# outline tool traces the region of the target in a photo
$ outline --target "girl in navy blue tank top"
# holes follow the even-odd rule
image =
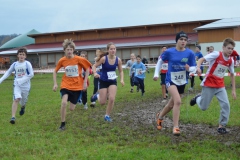
[[[110,118],[110,114],[113,108],[114,103],[117,89],[117,80],[116,68],[118,68],[120,77],[120,82],[123,87],[124,85],[124,76],[122,66],[122,62],[120,58],[116,56],[116,48],[115,44],[111,43],[110,42],[107,46],[107,53],[102,54],[96,59],[96,63],[92,66],[93,73],[95,78],[99,78],[100,85],[99,86],[99,93],[96,94],[92,96],[91,101],[92,102],[96,101],[98,99],[100,104],[103,105],[106,103],[108,97],[108,102],[104,119],[106,121],[110,122],[113,120]],[[100,66],[101,64],[102,66],[102,70],[101,77],[96,71],[96,67]]]

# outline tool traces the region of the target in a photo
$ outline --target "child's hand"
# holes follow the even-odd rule
[[[87,82],[84,82],[83,89],[85,92],[87,89]]]
[[[58,87],[58,85],[55,85],[53,86],[53,90],[55,93]]]
[[[124,82],[125,81],[121,81],[122,87],[125,85]]]
[[[94,73],[94,77],[96,78],[100,78],[100,75],[96,73]]]
[[[236,100],[236,92],[234,91],[232,91],[232,95],[234,100]]]
[[[187,63],[185,66],[186,71],[189,71],[189,65]]]
[[[158,77],[153,77],[153,80],[156,81],[158,80]]]

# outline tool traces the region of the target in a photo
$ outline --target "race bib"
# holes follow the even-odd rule
[[[160,69],[164,70],[168,70],[168,63],[163,63],[162,66],[162,68]]]
[[[220,64],[218,64],[213,73],[213,75],[214,75],[220,78],[223,78],[225,74],[228,67]]]
[[[67,77],[78,77],[79,75],[78,70],[78,66],[76,65],[72,66],[69,66],[65,67],[65,73]]]
[[[182,85],[186,84],[186,71],[181,71],[177,72],[171,72],[171,80],[174,84],[178,85]]]
[[[107,72],[108,79],[113,80],[117,78],[116,73],[115,71],[109,71],[111,72]]]
[[[22,78],[26,73],[26,65],[21,65],[23,66],[17,66],[15,67],[16,75],[14,75],[18,78]]]
[[[142,73],[139,73],[143,70],[141,69],[136,69],[136,75],[140,75]]]

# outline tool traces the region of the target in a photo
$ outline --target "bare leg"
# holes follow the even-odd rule
[[[15,116],[18,106],[18,104],[20,100],[21,99],[17,99],[13,101],[12,106],[12,117],[16,117]]]
[[[115,85],[110,85],[108,89],[108,94],[109,92],[108,97],[108,103],[106,111],[106,115],[110,115],[111,112],[113,108],[116,95],[117,90],[117,86]]]
[[[61,109],[61,122],[65,122],[66,112],[66,108],[67,104],[68,94],[66,94],[62,96]]]

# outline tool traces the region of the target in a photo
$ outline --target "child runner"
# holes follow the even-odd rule
[[[214,95],[216,96],[219,102],[221,108],[219,122],[219,126],[217,130],[218,133],[223,134],[227,133],[227,131],[225,127],[227,125],[229,118],[230,110],[230,106],[227,93],[225,88],[224,81],[224,77],[225,73],[229,68],[231,78],[232,86],[232,95],[235,100],[236,98],[235,80],[234,71],[234,62],[232,58],[229,57],[232,53],[235,46],[235,41],[230,38],[226,38],[223,42],[222,52],[215,51],[210,54],[208,54],[199,60],[197,64],[197,70],[198,74],[201,74],[200,64],[201,65],[203,61],[205,61],[209,62],[209,67],[206,73],[206,77],[204,79],[201,84],[202,88],[202,90],[201,94],[196,96],[192,99],[191,98],[190,105],[192,106],[196,104],[196,102],[200,109],[204,111],[208,108],[211,101]]]
[[[130,56],[130,60],[128,60],[126,64],[126,68],[129,69],[130,82],[131,88],[130,92],[133,93],[134,83],[134,73],[131,69],[131,67],[136,61],[136,57],[134,53],[133,52]],[[137,90],[139,90],[139,86],[138,85]]]
[[[157,81],[157,80],[159,76],[159,72],[161,71],[161,80],[160,84],[162,87],[162,89],[163,101],[161,102],[165,103],[167,100],[168,95],[168,91],[167,91],[165,82],[166,76],[166,74],[168,70],[168,61],[164,61],[162,64],[162,66],[160,66],[160,62],[161,56],[160,54],[159,59],[155,68],[155,72],[154,75],[153,80]],[[166,49],[167,51],[167,47],[165,46],[164,46],[162,48],[162,55]]]
[[[124,87],[124,76],[122,68],[122,62],[120,58],[116,56],[116,47],[114,43],[110,43],[107,45],[107,49],[108,53],[102,54],[96,59],[96,63],[92,66],[93,73],[95,77],[99,77],[99,76],[96,71],[96,67],[97,67],[102,64],[102,71],[99,82],[100,82],[99,89],[99,95],[98,93],[92,96],[91,101],[91,102],[95,102],[98,98],[101,105],[105,104],[107,100],[107,95],[108,97],[108,102],[104,119],[106,121],[110,122],[113,120],[110,118],[110,114],[113,108],[117,90],[117,82],[116,77],[117,79],[116,71],[116,67],[118,67],[120,78],[120,82]]]
[[[14,62],[1,78],[0,81],[1,84],[4,80],[10,76],[13,71],[15,74],[13,88],[13,94],[12,113],[12,117],[10,121],[11,124],[15,124],[15,120],[16,120],[15,116],[18,106],[18,102],[21,106],[21,109],[19,113],[21,115],[23,115],[25,113],[25,109],[28,98],[29,93],[31,85],[30,79],[34,76],[33,69],[31,64],[29,61],[25,60],[27,56],[27,49],[23,47],[19,49],[18,48],[17,55],[18,61]]]
[[[173,135],[177,135],[178,136],[180,135],[179,122],[180,111],[181,101],[181,96],[184,92],[185,86],[187,82],[187,75],[188,71],[192,72],[196,69],[196,65],[194,53],[189,49],[185,47],[187,43],[188,38],[187,34],[182,31],[176,34],[176,47],[171,48],[166,50],[162,55],[162,59],[160,59],[160,66],[164,61],[168,61],[168,71],[166,75],[166,80],[165,80],[168,91],[171,95],[171,97],[169,101],[166,106],[165,106],[161,112],[157,113],[157,129],[161,130],[162,128],[163,117],[172,110],[173,110]]]
[[[65,72],[62,78],[60,94],[62,99],[61,106],[61,125],[58,129],[63,130],[65,129],[65,124],[66,110],[67,102],[70,101],[70,110],[72,111],[74,110],[79,98],[81,91],[87,89],[87,81],[89,73],[89,69],[91,65],[89,61],[84,58],[77,56],[73,54],[75,47],[75,46],[74,42],[70,39],[65,39],[63,43],[63,49],[65,53],[65,56],[60,59],[54,71],[53,72],[53,81],[54,83],[53,90],[55,93],[58,87],[57,82],[57,73],[59,69],[63,67],[65,71]],[[82,68],[86,71],[84,80],[80,76],[82,72]]]
[[[195,48],[196,53],[195,51],[195,57],[196,61],[197,61],[204,56],[202,54],[200,51],[201,51],[201,46],[199,45],[198,44]],[[195,78],[193,74],[191,77],[190,75],[191,83],[191,87],[187,90],[192,91],[193,91],[194,83],[195,85],[194,80]],[[203,78],[202,75],[201,77],[200,75],[199,78],[202,82]],[[203,67],[201,64],[201,68],[200,68],[203,74]]]
[[[80,95],[78,102],[81,104],[81,102],[84,106],[85,111],[86,110],[88,109],[87,100],[87,89],[85,90],[83,90]],[[87,53],[86,51],[81,51],[80,56],[81,57],[87,59],[86,57]],[[84,79],[85,79],[85,71],[83,68],[82,71],[81,77]],[[89,75],[93,74],[92,73],[91,66],[89,69]],[[87,87],[89,87],[89,77],[87,80]]]
[[[136,61],[132,66],[130,70],[134,70],[134,84],[140,87],[142,93],[142,97],[144,95],[145,91],[144,81],[146,69],[146,67],[141,61],[141,56],[139,55],[135,58],[137,59],[137,63]]]
[[[93,95],[96,94],[99,89],[99,77],[94,77],[94,82],[93,80],[94,86]],[[97,49],[96,51],[95,64],[96,62],[97,56],[98,58],[101,54],[105,54],[104,53],[101,49]],[[99,65],[96,69],[97,74],[100,76],[101,76],[102,65]],[[90,106],[93,107],[95,107],[96,102],[91,102]]]

